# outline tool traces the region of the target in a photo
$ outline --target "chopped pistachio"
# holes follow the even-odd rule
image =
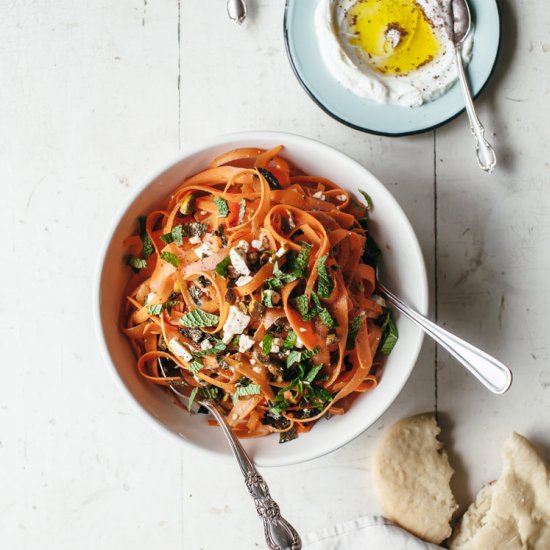
[[[186,195],[182,202],[181,202],[179,210],[182,215],[189,215],[193,213],[194,209],[195,198],[194,194],[190,193],[190,194]]]

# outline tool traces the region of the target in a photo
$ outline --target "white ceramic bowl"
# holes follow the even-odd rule
[[[285,146],[284,155],[307,173],[330,178],[353,192],[363,188],[371,195],[374,205],[371,217],[372,232],[383,251],[383,274],[388,286],[422,313],[427,311],[428,294],[426,271],[418,241],[408,220],[393,196],[377,179],[358,163],[332,148],[316,141],[295,135],[271,132],[252,132],[217,137],[190,149],[177,160],[137,187],[129,197],[112,224],[100,254],[94,289],[94,313],[99,342],[108,365],[123,392],[146,419],[182,444],[221,457],[230,456],[230,450],[220,430],[206,424],[206,415],[189,415],[176,407],[162,390],[141,378],[135,367],[135,359],[125,337],[118,328],[118,315],[123,289],[128,277],[128,269],[124,262],[125,251],[122,245],[124,238],[134,231],[137,217],[148,212],[152,205],[168,196],[184,178],[205,168],[210,160],[222,152],[241,147],[270,148],[280,143]],[[415,364],[422,342],[422,332],[398,314],[396,320],[400,336],[397,345],[389,357],[379,387],[357,399],[349,412],[326,421],[320,420],[311,431],[288,443],[279,444],[277,435],[242,441],[258,466],[281,466],[313,459],[341,447],[372,425],[393,402],[405,384]]]

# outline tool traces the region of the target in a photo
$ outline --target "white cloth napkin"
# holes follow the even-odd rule
[[[441,547],[422,541],[384,518],[377,516],[369,516],[350,521],[331,527],[325,528],[318,532],[306,534],[302,539],[304,550],[441,550]]]

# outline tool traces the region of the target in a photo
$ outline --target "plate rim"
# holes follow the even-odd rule
[[[453,121],[465,112],[465,107],[450,117],[438,123],[420,129],[403,132],[384,132],[363,127],[346,120],[335,114],[319,100],[314,93],[307,85],[302,78],[297,68],[292,55],[289,42],[289,29],[288,25],[289,13],[289,6],[291,2],[297,0],[285,0],[285,5],[283,23],[283,34],[286,54],[293,72],[298,81],[307,94],[319,108],[331,117],[344,125],[361,132],[384,137],[403,137],[417,135],[437,129]],[[473,95],[474,102],[482,95],[493,75],[500,58],[502,42],[503,16],[501,0],[494,0],[497,7],[498,15],[498,25],[499,31],[497,48],[495,58],[490,71],[485,81],[478,92]]]

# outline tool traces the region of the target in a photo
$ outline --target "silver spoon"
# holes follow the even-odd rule
[[[226,8],[229,18],[240,26],[246,17],[247,13],[247,8],[245,0],[227,0]]]
[[[507,367],[493,357],[438,326],[406,304],[379,282],[377,282],[377,291],[386,301],[419,326],[433,339],[443,347],[452,355],[471,373],[484,385],[495,394],[503,394],[508,390],[512,382],[512,373]]]
[[[236,436],[232,432],[217,404],[213,399],[202,399],[195,402],[205,407],[217,421],[228,441],[232,451],[238,462],[248,490],[255,503],[257,513],[263,520],[266,543],[269,550],[300,550],[302,546],[301,540],[298,534],[291,524],[281,516],[279,506],[270,495],[267,483],[257,470]],[[177,390],[174,386],[170,384],[170,388],[184,406],[190,399]],[[166,373],[161,361],[159,359],[158,364],[163,377],[167,377]]]
[[[462,55],[462,48],[465,40],[471,31],[472,24],[471,13],[468,5],[467,0],[452,0],[451,9],[456,62],[460,81],[465,101],[465,105],[469,120],[472,133],[476,141],[476,152],[479,165],[485,172],[492,173],[496,165],[496,156],[494,150],[485,138],[485,130],[476,114],[471,94],[464,69]]]

